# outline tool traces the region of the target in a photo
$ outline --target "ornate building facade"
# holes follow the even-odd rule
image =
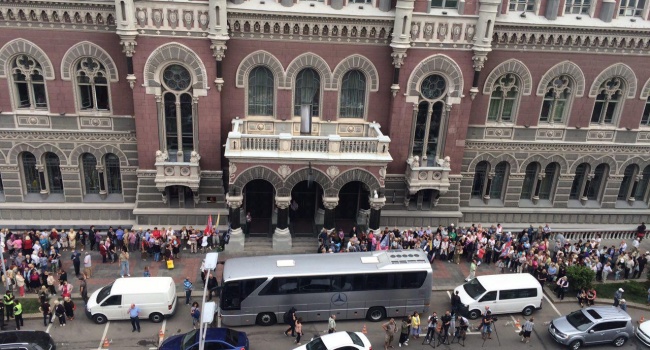
[[[290,244],[290,235],[361,224],[374,229],[385,225],[413,226],[480,222],[519,226],[530,223],[630,225],[647,219],[650,190],[650,3],[629,1],[523,0],[233,0],[185,1],[141,0],[32,2],[0,1],[0,222],[8,226],[132,225],[161,226],[204,225],[208,214],[231,220],[237,234],[247,212],[251,214],[250,234],[272,234],[277,246]],[[237,235],[235,245],[244,243]]]

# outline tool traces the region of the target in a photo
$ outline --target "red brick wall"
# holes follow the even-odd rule
[[[130,89],[126,80],[126,58],[122,52],[119,43],[119,37],[113,33],[101,33],[62,31],[54,35],[48,35],[49,31],[22,29],[18,30],[5,28],[0,33],[0,48],[13,39],[20,38],[33,42],[44,51],[52,63],[55,74],[55,80],[46,82],[49,106],[52,113],[61,113],[76,114],[72,81],[61,81],[61,62],[65,53],[71,47],[82,41],[89,41],[103,48],[112,58],[116,65],[119,76],[119,82],[110,84],[113,113],[119,115],[133,115],[133,105],[130,94]],[[1,79],[0,86],[0,108],[4,111],[11,111],[11,105],[9,89],[6,79]]]
[[[429,1],[425,0],[415,0],[414,5],[414,12],[417,12],[426,13],[429,5]]]
[[[478,1],[476,0],[466,0],[464,10],[464,15],[477,15],[478,13]]]

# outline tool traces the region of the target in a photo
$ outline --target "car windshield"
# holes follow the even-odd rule
[[[196,336],[197,330],[193,330],[189,332],[183,337],[182,344],[181,342],[182,346],[181,349],[186,350],[184,349],[188,349],[194,345],[196,341]]]
[[[239,341],[239,332],[232,329],[226,329],[225,341],[231,345],[234,346],[238,345]]]
[[[350,337],[351,338],[353,343],[358,346],[363,347],[365,346],[363,342],[360,337],[356,334],[352,332],[347,332],[347,333]]]
[[[466,293],[472,298],[476,300],[477,299],[484,293],[485,293],[486,289],[482,286],[478,280],[478,279],[475,278],[470,281],[464,284],[463,287]]]
[[[593,324],[589,318],[584,314],[582,310],[577,311],[573,312],[566,316],[567,321],[575,328],[581,331],[585,331]]]
[[[306,347],[307,350],[328,350],[321,338],[316,338],[307,344]]]
[[[107,286],[102,288],[97,295],[97,300],[95,301],[99,304],[102,301],[107,297],[109,296],[111,291],[112,287],[113,284],[111,284]]]

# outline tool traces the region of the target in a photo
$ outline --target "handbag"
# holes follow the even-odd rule
[[[519,333],[519,336],[523,336],[524,334],[524,332],[523,327],[522,329]]]
[[[173,260],[167,260],[167,268],[170,269],[174,269],[174,264]]]

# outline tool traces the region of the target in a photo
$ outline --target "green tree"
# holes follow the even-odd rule
[[[579,290],[583,288],[589,288],[592,282],[595,278],[595,272],[589,268],[585,266],[574,265],[567,268],[566,274],[570,284],[569,286],[575,290]]]

